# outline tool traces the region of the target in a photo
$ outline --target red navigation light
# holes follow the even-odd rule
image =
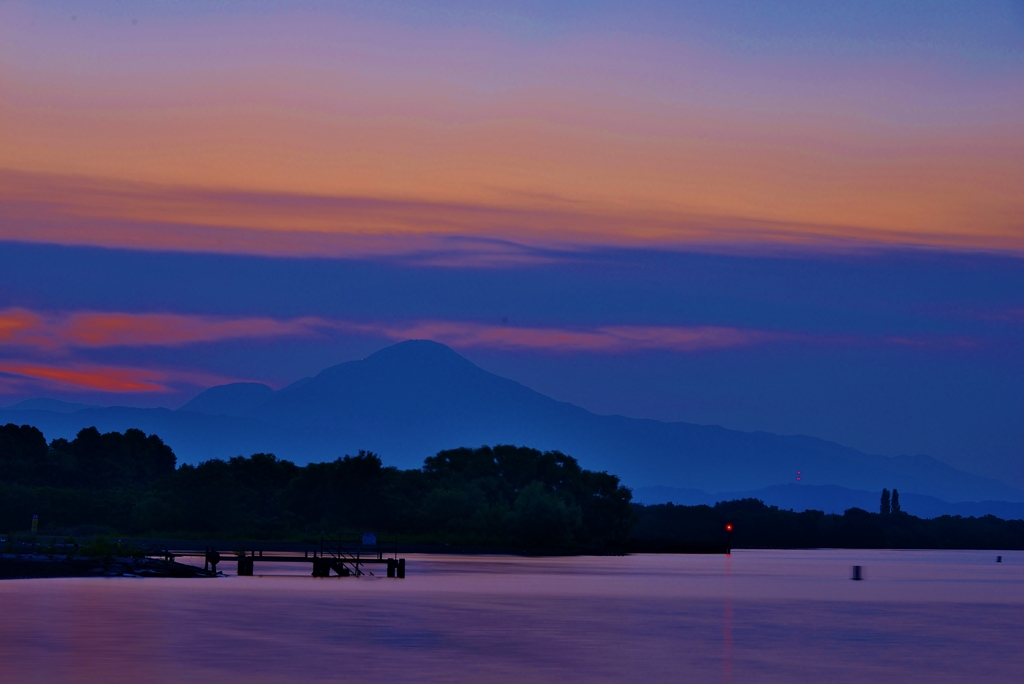
[[[733,526],[731,523],[727,523],[725,527],[725,528],[727,532],[731,532],[733,530]]]

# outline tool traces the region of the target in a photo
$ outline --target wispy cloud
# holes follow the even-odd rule
[[[1024,323],[1024,308],[1006,308],[993,312],[986,312],[979,314],[973,314],[977,317],[986,320],[1013,323]]]
[[[573,352],[622,353],[656,349],[680,352],[691,352],[709,349],[741,347],[766,342],[793,339],[797,336],[772,332],[715,326],[604,326],[591,329],[516,327],[445,321],[426,321],[405,325],[366,326],[368,330],[378,332],[394,340],[415,339],[429,339],[460,348],[482,347],[504,349],[524,349]]]
[[[476,202],[428,201],[390,197],[309,195],[267,191],[231,192],[0,170],[0,239],[140,249],[347,258],[400,258],[447,266],[488,266],[556,259],[584,250],[606,247],[735,250],[749,251],[795,248],[833,251],[897,245],[1024,252],[1024,235],[1018,226],[966,232],[874,227],[866,225],[759,219],[747,216],[571,201],[554,197],[509,196]]]
[[[264,318],[225,319],[208,317],[162,314],[85,313],[71,315],[64,323],[60,332],[69,344],[82,347],[129,346],[174,346],[183,344],[245,338],[264,338],[310,334],[317,319],[302,319],[283,321]]]
[[[162,382],[166,379],[163,374],[151,370],[106,366],[85,366],[67,367],[47,364],[0,361],[0,373],[31,380],[40,381],[45,385],[61,390],[88,390],[117,393],[160,392],[168,391],[168,387]]]
[[[290,336],[312,336],[334,331],[381,336],[393,340],[430,339],[459,348],[478,347],[619,353],[649,349],[662,349],[683,352],[744,346],[765,342],[797,339],[793,334],[717,326],[599,326],[590,328],[518,327],[461,321],[368,322],[308,317],[285,320],[265,318],[234,318],[157,313],[126,313],[82,312],[42,314],[22,309],[0,310],[0,343],[10,346],[29,346],[44,350],[79,348],[172,346],[239,339],[261,339]]]
[[[43,344],[47,342],[46,338],[38,335],[38,331],[43,325],[42,319],[37,314],[21,309],[11,309],[0,313],[0,343],[10,344],[14,343],[29,344]]]
[[[879,337],[813,334],[797,331],[766,330],[716,325],[687,325],[519,326],[449,320],[363,321],[310,317],[287,319],[200,316],[183,314],[106,312],[38,312],[22,309],[0,310],[0,353],[0,392],[10,392],[32,386],[72,392],[155,393],[180,391],[182,387],[208,386],[239,380],[177,367],[133,367],[82,360],[103,348],[179,347],[184,345],[288,337],[330,337],[337,334],[375,337],[387,340],[430,339],[460,350],[485,349],[561,354],[629,354],[655,350],[681,354],[744,348],[769,344],[802,344],[836,346],[882,346],[953,351],[979,348],[980,343],[973,339],[891,335]]]
[[[711,325],[611,325],[554,327],[501,325],[472,321],[445,320],[361,321],[309,316],[283,320],[261,317],[230,317],[161,313],[83,312],[41,313],[17,308],[0,311],[0,344],[10,348],[31,348],[41,353],[119,347],[168,347],[246,339],[268,339],[284,337],[321,337],[336,334],[370,335],[396,341],[427,338],[457,348],[482,348],[619,354],[653,349],[684,353],[713,349],[729,349],[771,343],[797,343],[958,348],[978,347],[979,342],[965,337],[941,338],[907,335],[871,337]]]
[[[647,349],[664,349],[684,352],[712,348],[728,348],[773,341],[795,340],[805,337],[797,334],[719,326],[649,326],[617,325],[589,327],[522,327],[463,321],[427,320],[400,322],[360,321],[307,317],[284,320],[265,318],[235,318],[156,313],[122,313],[82,312],[42,314],[21,309],[0,310],[0,342],[14,346],[32,345],[43,349],[160,346],[166,347],[236,339],[318,335],[331,330],[382,336],[393,340],[429,339],[462,348],[477,347],[603,352],[626,352]]]
[[[123,313],[79,312],[44,315],[22,309],[0,310],[0,343],[15,346],[31,346],[47,349],[75,347],[80,348],[130,346],[172,346],[235,339],[309,335],[330,323],[314,318],[302,318],[283,321],[266,318],[231,318],[160,313]]]

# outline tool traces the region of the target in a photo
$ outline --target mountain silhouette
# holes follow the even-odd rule
[[[210,388],[202,392],[180,408],[181,411],[192,411],[209,415],[241,416],[270,399],[273,394],[273,389],[266,385],[258,383],[234,383]]]
[[[506,443],[561,450],[578,458],[585,468],[615,473],[632,487],[665,486],[709,492],[751,491],[793,482],[798,470],[807,485],[828,485],[873,492],[886,487],[951,501],[1024,501],[1024,492],[992,479],[966,473],[925,455],[888,457],[872,455],[817,438],[730,430],[721,427],[598,415],[568,403],[556,401],[518,383],[483,370],[444,345],[418,339],[393,345],[358,361],[342,363],[276,391],[250,382],[210,388],[177,410],[114,407],[68,412],[0,409],[0,422],[33,423],[49,437],[72,437],[80,428],[94,425],[103,430],[122,430],[132,426],[161,435],[184,463],[267,451],[299,463],[328,460],[366,448],[381,454],[387,464],[418,468],[425,457],[445,448]]]

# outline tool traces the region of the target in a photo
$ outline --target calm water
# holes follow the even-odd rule
[[[554,559],[410,556],[408,579],[314,579],[302,575],[309,567],[255,566],[278,575],[208,580],[100,578],[0,582],[0,681],[5,682],[415,682],[1022,682],[1024,677],[1024,552],[737,551],[731,556],[648,556]],[[849,581],[853,564],[863,565],[865,582]]]

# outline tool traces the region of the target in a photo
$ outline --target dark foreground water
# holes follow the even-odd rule
[[[737,551],[731,556],[637,556],[618,558],[409,557],[407,580],[302,577],[309,567],[256,566],[280,575],[200,580],[114,578],[0,581],[0,682],[217,682],[701,682],[1024,682],[1024,552],[808,551]],[[849,581],[853,564],[863,565],[865,582]]]

